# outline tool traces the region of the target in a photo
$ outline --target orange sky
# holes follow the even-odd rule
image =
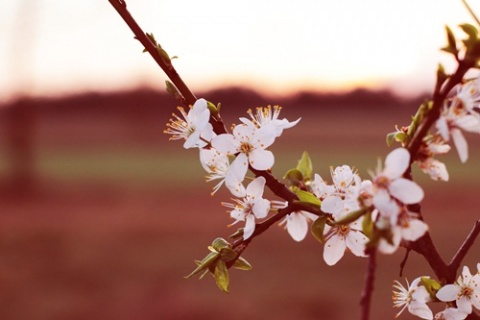
[[[472,21],[460,0],[405,0],[401,1],[371,0],[298,0],[294,1],[254,0],[231,1],[219,0],[126,0],[130,11],[145,31],[153,33],[171,55],[178,55],[175,65],[186,82],[196,91],[223,85],[243,85],[285,93],[303,89],[326,90],[347,90],[353,87],[392,87],[399,93],[420,92],[432,87],[438,61],[449,62],[449,57],[437,50],[445,44],[444,24],[454,27],[459,24]],[[45,95],[84,90],[109,90],[142,84],[161,88],[166,78],[147,54],[142,54],[140,44],[134,41],[130,31],[107,1],[61,0],[3,0],[0,4],[0,71],[0,88],[3,100],[17,94]]]

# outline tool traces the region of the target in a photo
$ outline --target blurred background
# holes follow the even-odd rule
[[[231,234],[231,220],[220,203],[232,197],[222,190],[212,198],[195,150],[184,150],[179,142],[169,142],[163,131],[178,102],[163,92],[165,76],[139,44],[108,2],[3,0],[0,4],[0,301],[1,319],[356,319],[367,261],[347,255],[334,268],[324,265],[321,246],[310,236],[300,244],[292,241],[284,229],[275,227],[251,244],[244,256],[254,267],[251,272],[231,271],[231,294],[221,294],[211,278],[185,280],[214,238]],[[357,167],[362,178],[369,178],[369,172],[390,150],[385,143],[385,135],[408,122],[433,85],[437,63],[442,62],[452,71],[454,63],[438,49],[445,45],[444,24],[454,27],[471,20],[460,1],[339,1],[204,1],[128,1],[129,10],[146,32],[152,32],[170,55],[177,55],[175,66],[197,96],[222,104],[222,115],[228,127],[249,109],[276,103],[283,106],[282,115],[291,120],[303,117],[296,127],[286,131],[272,148],[277,158],[272,172],[279,177],[296,164],[303,151],[309,151],[316,172],[328,179],[329,167],[346,164]],[[438,248],[448,262],[479,216],[475,203],[479,182],[480,137],[469,134],[470,160],[461,166],[454,150],[442,159],[450,171],[450,183],[433,182],[417,171],[414,178],[427,190],[422,210]],[[371,319],[392,319],[397,311],[391,307],[391,284],[398,276],[403,250],[392,256],[380,256]],[[412,253],[403,275],[410,279],[431,273],[424,260]],[[473,269],[480,260],[478,241],[464,262]]]

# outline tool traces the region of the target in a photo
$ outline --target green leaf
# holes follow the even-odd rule
[[[220,255],[222,260],[226,262],[228,262],[232,261],[236,258],[238,254],[233,250],[229,248],[222,248],[220,251]]]
[[[368,211],[366,208],[362,208],[362,209],[355,211],[352,212],[348,214],[339,220],[337,221],[335,221],[335,225],[344,225],[349,224],[355,221],[361,217],[361,216],[365,215]]]
[[[462,41],[467,49],[467,51],[470,51],[477,41],[478,39],[478,31],[473,25],[469,24],[464,24],[460,25],[460,27],[468,36],[468,38]]]
[[[242,257],[238,257],[238,258],[235,262],[233,266],[234,268],[242,270],[246,270],[247,271],[252,269],[252,267],[250,263]]]
[[[220,289],[224,292],[229,292],[229,277],[228,270],[226,264],[223,260],[219,259],[216,264],[214,271],[214,277],[217,284]]]
[[[300,201],[309,203],[319,206],[321,205],[321,201],[313,194],[307,191],[302,190],[298,188],[294,187],[293,190],[294,193],[298,196]]]
[[[283,178],[287,180],[294,186],[299,186],[304,179],[304,177],[301,171],[297,169],[291,169],[287,171]]]
[[[322,217],[320,217],[314,221],[311,227],[311,231],[313,235],[319,242],[324,243],[325,243],[324,232],[325,227],[327,219],[326,215]]]
[[[183,98],[182,96],[174,84],[167,80],[166,81],[166,89],[167,93],[168,93],[177,100],[182,100]]]
[[[374,229],[374,223],[372,219],[372,212],[370,211],[366,213],[362,222],[362,230],[365,236],[370,239],[372,238]]]
[[[388,134],[387,133],[386,139],[386,143],[389,148],[393,143],[395,140],[395,136],[397,132],[392,132]]]
[[[457,42],[453,33],[449,27],[447,26],[446,25],[447,39],[448,45],[440,50],[450,53],[456,56],[458,56]]]
[[[229,242],[222,238],[217,238],[212,242],[212,246],[215,251],[219,252],[223,249],[226,248],[231,249],[231,245]]]
[[[312,173],[313,169],[313,166],[310,158],[308,152],[304,151],[301,158],[298,163],[296,169],[298,169],[306,180],[311,180]]]
[[[421,277],[421,282],[433,300],[437,299],[436,298],[436,293],[439,291],[442,286],[439,282],[435,280],[428,277]]]
[[[190,278],[198,274],[209,267],[211,265],[217,260],[221,260],[219,258],[219,253],[217,252],[211,252],[201,261],[195,261],[198,265],[196,269],[191,273],[188,275],[184,277],[186,278]]]

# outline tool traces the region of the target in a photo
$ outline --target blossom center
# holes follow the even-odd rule
[[[240,146],[240,152],[247,154],[252,150],[255,148],[250,144],[246,142],[243,142]]]
[[[469,299],[473,293],[473,289],[469,287],[463,287],[458,294],[458,296],[459,298],[463,296]]]

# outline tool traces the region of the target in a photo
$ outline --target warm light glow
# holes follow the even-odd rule
[[[328,90],[343,90],[354,87],[391,87],[400,92],[419,92],[432,87],[436,67],[439,61],[447,61],[447,57],[437,50],[445,44],[444,24],[455,26],[465,22],[473,23],[460,1],[409,0],[401,1],[370,0],[364,1],[347,0],[329,1],[307,0],[287,1],[259,0],[227,1],[213,0],[199,1],[189,0],[127,1],[129,10],[145,31],[154,33],[159,41],[170,54],[180,56],[174,63],[185,80],[196,91],[222,85],[245,85],[287,93],[301,89]],[[4,41],[0,42],[0,88],[5,97],[20,93],[31,94],[60,94],[64,92],[83,90],[99,90],[143,84],[163,87],[165,76],[148,55],[141,53],[141,46],[132,39],[132,34],[107,1],[86,2],[78,0],[23,1],[3,0],[0,7],[4,17],[0,21]]]

